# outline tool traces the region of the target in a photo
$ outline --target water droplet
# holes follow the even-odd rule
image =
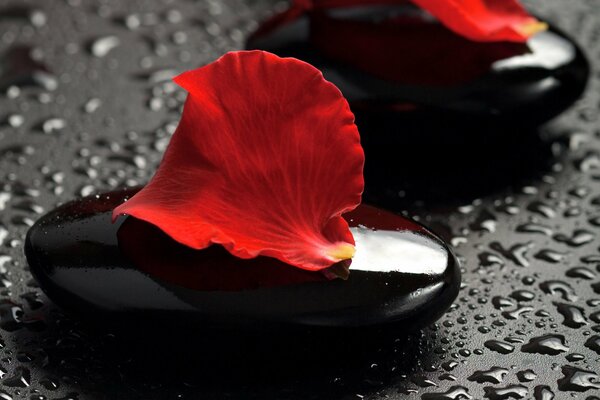
[[[508,343],[497,340],[489,340],[484,343],[484,346],[488,348],[489,349],[502,354],[508,354],[513,352],[515,347]]]
[[[84,111],[87,113],[93,113],[101,106],[102,102],[100,99],[96,98],[90,98],[84,105]]]
[[[49,91],[53,91],[57,89],[58,85],[58,80],[45,65],[41,63],[32,56],[33,49],[25,46],[19,46],[10,49],[0,57],[0,90],[7,90],[10,98],[18,96],[20,91],[19,87],[34,86]]]
[[[542,282],[540,285],[539,285],[543,292],[548,294],[553,295],[559,294],[563,300],[574,302],[579,298],[575,295],[575,291],[571,286],[564,282],[556,280]]]
[[[520,302],[524,302],[531,301],[535,298],[535,294],[533,292],[526,290],[518,290],[511,293],[510,297]]]
[[[558,312],[562,314],[564,318],[563,324],[569,327],[574,328],[578,328],[588,323],[585,317],[583,309],[579,307],[570,304],[560,303],[554,303],[557,307]]]
[[[600,389],[600,385],[595,384],[599,377],[596,373],[578,368],[576,367],[567,365],[562,367],[562,372],[564,376],[558,380],[558,386],[560,390],[567,391],[584,392],[591,389]]]
[[[598,227],[600,227],[600,216],[596,216],[589,219],[588,222],[592,225]]]
[[[504,261],[502,258],[495,254],[490,252],[483,252],[478,255],[480,265],[486,267],[496,265],[500,266],[504,266]]]
[[[581,354],[577,353],[573,353],[565,356],[566,359],[571,362],[575,362],[580,361],[585,359],[585,356]]]
[[[551,236],[553,234],[553,230],[549,227],[541,224],[535,223],[526,223],[518,226],[517,227],[517,232],[524,233],[537,233],[542,234],[547,236]]]
[[[556,213],[556,212],[552,207],[545,203],[541,202],[533,202],[528,206],[528,210],[547,218],[551,218],[555,217]]]
[[[20,297],[26,300],[27,303],[30,309],[35,310],[41,308],[44,304],[41,299],[38,292],[29,292],[22,294]]]
[[[443,373],[439,375],[439,379],[443,381],[445,380],[450,381],[456,381],[457,379],[457,377],[451,374],[447,373]]]
[[[585,156],[580,159],[576,164],[581,172],[586,173],[596,169],[600,168],[600,155],[595,152],[588,152]]]
[[[23,314],[22,308],[17,304],[9,300],[0,300],[0,328],[6,331],[10,332],[18,330],[22,327],[22,323],[21,318]]]
[[[18,114],[11,114],[7,117],[6,121],[10,126],[14,128],[18,128],[24,124],[25,120],[25,119],[22,115]]]
[[[595,335],[588,338],[589,339],[585,342],[585,346],[596,352],[596,353],[600,354],[600,337],[599,335]]]
[[[112,50],[120,45],[120,40],[117,36],[108,35],[110,36],[105,36],[95,39],[90,45],[90,52],[96,57],[100,58],[104,57]]]
[[[8,236],[9,232],[1,223],[0,226],[0,245],[2,245],[4,241]]]
[[[581,279],[590,280],[594,279],[596,275],[595,272],[585,267],[574,267],[567,270],[566,275],[567,276],[573,278],[577,278]]]
[[[533,353],[549,355],[556,355],[569,350],[566,344],[564,335],[552,334],[537,337],[531,338],[529,342],[521,347],[521,351],[528,353]]]
[[[595,239],[595,235],[591,232],[583,229],[575,230],[571,236],[567,236],[562,234],[558,234],[554,236],[554,239],[560,242],[562,242],[572,247],[577,247],[582,246],[591,242]]]
[[[507,258],[513,261],[516,265],[520,266],[525,267],[529,266],[529,261],[526,256],[526,254],[530,249],[534,247],[534,243],[530,242],[519,244],[515,244],[508,248],[504,248],[499,242],[493,242],[489,245],[493,250],[497,251]]]
[[[0,19],[24,19],[29,21],[33,26],[37,28],[41,27],[46,24],[47,18],[43,11],[39,10],[40,9],[26,7],[19,5],[15,5],[0,9]]]
[[[453,400],[468,399],[472,399],[472,396],[468,393],[468,389],[464,387],[460,386],[451,386],[446,392],[436,393],[426,393],[421,396],[422,400]]]
[[[0,211],[4,210],[5,209],[7,204],[11,198],[11,194],[7,192],[0,191]],[[1,240],[0,243],[1,245]]]
[[[422,375],[417,375],[412,377],[411,381],[418,386],[422,388],[429,387],[438,386],[435,382],[428,378]]]
[[[459,364],[458,362],[454,361],[447,361],[443,363],[442,364],[442,368],[447,371],[451,371],[455,369]]]
[[[516,309],[512,311],[503,311],[502,314],[505,318],[513,320],[517,319],[523,314],[525,314],[532,311],[534,307],[526,306],[521,306]]]
[[[505,297],[500,296],[496,296],[492,298],[492,303],[496,309],[501,309],[505,308],[512,307],[514,306],[514,302],[509,299]]]
[[[485,395],[483,396],[493,400],[503,400],[512,398],[515,399],[520,399],[524,397],[529,393],[526,387],[521,385],[510,385],[503,388],[485,387],[484,389]]]
[[[520,382],[530,382],[536,379],[537,375],[533,370],[529,369],[528,369],[523,371],[518,371],[517,376]]]
[[[24,388],[30,386],[31,376],[30,372],[27,368],[23,367],[16,367],[9,376],[6,377],[1,383],[5,385],[11,387],[19,387]]]
[[[551,390],[549,386],[543,385],[539,385],[535,387],[534,392],[534,396],[535,400],[553,400],[555,395],[554,394]]]
[[[46,134],[52,134],[52,133],[60,131],[66,127],[66,122],[64,119],[60,118],[49,118],[42,123],[42,131]]]
[[[467,378],[469,381],[473,381],[479,383],[490,383],[497,384],[502,383],[509,370],[504,368],[498,367],[492,367],[491,369],[482,371],[478,371],[474,372],[471,376]]]
[[[554,250],[548,249],[543,249],[534,255],[535,258],[551,263],[558,263],[564,260],[568,255],[568,253],[564,252],[559,252]]]
[[[479,214],[475,220],[470,226],[473,231],[495,232],[496,228],[496,217],[490,211],[486,210],[482,210]]]

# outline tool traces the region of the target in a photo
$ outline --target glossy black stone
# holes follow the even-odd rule
[[[438,127],[448,133],[448,124],[456,124],[462,127],[487,125],[493,128],[499,124],[538,125],[562,112],[580,97],[587,83],[589,72],[588,62],[579,47],[556,27],[531,37],[526,45],[511,43],[476,43],[458,36],[414,8],[403,6],[370,7],[366,6],[309,13],[282,27],[252,36],[247,43],[247,48],[266,50],[282,56],[291,56],[307,61],[323,71],[326,78],[338,86],[350,103],[362,133],[364,120],[396,117],[386,123],[396,126],[397,134],[407,134],[407,123],[413,123],[422,131]],[[408,20],[405,24],[390,21],[399,17]]]
[[[340,328],[394,326],[398,329],[414,329],[434,321],[447,309],[458,293],[460,278],[457,260],[442,241],[421,226],[407,219],[366,206],[348,216],[357,244],[357,254],[350,267],[350,278],[327,280],[322,274],[300,270],[266,257],[249,260],[236,259],[219,247],[196,251],[176,243],[152,225],[130,218],[121,218],[113,225],[110,219],[111,210],[136,191],[127,190],[71,202],[44,216],[28,232],[25,249],[31,272],[49,297],[62,307],[96,321],[132,324],[147,323],[171,327],[175,324],[190,327],[243,327],[251,329],[269,327]]]

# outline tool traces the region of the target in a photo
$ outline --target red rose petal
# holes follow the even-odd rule
[[[480,43],[469,40],[450,31],[440,24],[433,24],[418,16],[412,17],[392,18],[383,21],[337,18],[332,17],[325,13],[316,13],[311,16],[311,31],[310,40],[314,48],[331,59],[351,65],[374,76],[390,81],[412,84],[429,85],[455,85],[470,81],[489,72],[491,64],[497,60],[528,52],[526,44],[510,42]]]
[[[547,25],[529,14],[518,0],[409,0],[433,15],[444,25],[458,34],[471,40],[485,42],[507,41],[522,43],[526,42],[529,37],[538,32],[547,29]],[[400,4],[406,3],[406,0],[296,0],[291,8],[268,21],[257,31],[256,35],[262,35],[290,22],[309,10],[323,10],[335,8],[371,5]]]
[[[532,35],[542,30],[547,29],[547,25],[528,14],[524,7],[516,0],[410,0],[420,7],[430,12],[450,29],[463,36],[475,41],[501,41],[524,42]]]
[[[178,242],[199,250],[217,242],[239,258],[252,258],[260,255],[273,257],[292,265],[309,270],[320,270],[352,255],[354,241],[347,224],[341,215],[359,205],[364,184],[362,172],[364,157],[353,115],[338,89],[325,80],[318,70],[304,62],[259,51],[229,53],[210,65],[178,75],[174,80],[189,92],[181,120],[155,176],[145,188],[113,211],[113,219],[120,214],[127,214],[154,224]]]

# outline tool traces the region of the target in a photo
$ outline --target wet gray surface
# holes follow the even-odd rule
[[[184,93],[167,80],[175,73],[201,65],[230,50],[243,48],[244,39],[271,7],[266,1],[106,1],[94,3],[79,1],[4,1],[0,1],[0,328],[0,399],[174,399],[183,398],[370,399],[551,398],[598,398],[600,361],[600,147],[597,69],[583,99],[570,110],[538,132],[518,132],[530,137],[512,151],[498,151],[502,146],[461,146],[454,155],[457,160],[475,160],[467,177],[441,165],[435,177],[417,173],[418,179],[453,183],[459,189],[434,191],[428,184],[426,199],[416,190],[424,184],[407,181],[407,191],[398,193],[397,208],[427,224],[451,242],[463,262],[463,288],[456,302],[438,323],[410,337],[382,340],[373,352],[362,353],[350,346],[345,357],[353,361],[323,369],[324,361],[308,365],[272,354],[268,345],[258,351],[273,362],[232,357],[188,357],[184,372],[172,373],[179,362],[164,357],[176,344],[169,337],[146,345],[142,364],[138,353],[123,346],[119,335],[88,328],[51,305],[31,279],[23,254],[23,239],[28,228],[42,213],[76,196],[144,183],[151,175],[175,127]],[[572,34],[594,62],[599,53],[600,10],[595,0],[570,2],[552,0],[527,2],[534,11]],[[509,179],[491,179],[487,173],[505,170]]]

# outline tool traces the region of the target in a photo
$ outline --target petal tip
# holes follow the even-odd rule
[[[111,217],[111,223],[113,223],[113,224],[117,221],[118,217],[122,214],[119,209],[120,208],[117,208],[113,210]]]

